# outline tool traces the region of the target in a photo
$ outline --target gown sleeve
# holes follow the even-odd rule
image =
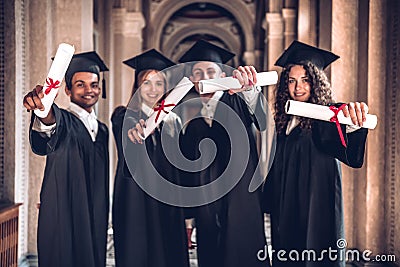
[[[234,97],[236,95],[230,96],[231,102],[231,107],[233,107],[237,112],[243,121],[249,124],[254,123],[257,129],[261,131],[265,130],[266,126],[266,114],[263,100],[261,92],[258,96],[257,102],[256,103],[255,108],[252,113],[250,112],[246,102],[243,95]]]
[[[125,117],[126,108],[122,106],[118,106],[113,112],[111,118],[113,136],[116,143],[118,153],[122,153],[122,130],[124,115]]]
[[[122,151],[121,152],[121,156],[123,156],[127,164],[128,169],[124,169],[124,175],[128,177],[136,173],[137,167],[140,163],[139,157],[145,150],[145,144],[135,144],[129,139],[128,134],[128,130],[132,128],[136,127],[136,125],[139,121],[139,114],[127,108],[123,115],[119,115],[119,126],[121,130],[120,137],[122,142],[121,147]],[[126,173],[127,170],[130,173]]]
[[[34,120],[36,116],[33,112],[32,114],[31,121],[29,131],[30,143],[33,153],[44,156],[56,150],[59,143],[65,131],[65,119],[61,111],[55,103],[52,107],[56,120],[56,126],[55,130],[51,136],[52,137],[48,137],[32,129]]]
[[[319,149],[332,156],[336,158],[340,161],[349,166],[355,168],[361,168],[363,164],[364,158],[365,146],[368,130],[364,128],[346,134],[346,126],[341,124],[341,129],[344,136],[347,147],[344,147],[341,142],[337,127],[336,127],[335,123],[322,121],[315,121],[312,126],[313,132],[313,139],[316,145]]]

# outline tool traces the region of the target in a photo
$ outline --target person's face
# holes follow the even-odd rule
[[[165,81],[163,76],[160,72],[156,71],[152,71],[143,77],[143,79],[140,84],[140,91],[141,97],[143,101],[147,106],[152,107],[156,104],[159,99],[163,96],[165,89]]]
[[[311,93],[311,89],[310,78],[307,76],[306,71],[301,65],[295,65],[290,69],[288,81],[288,87],[290,96],[293,100],[305,102],[310,98]]]
[[[101,90],[99,83],[97,74],[88,72],[78,72],[73,75],[72,80],[72,88],[68,89],[67,87],[65,90],[66,94],[69,96],[71,101],[84,109],[89,113],[92,111],[92,107],[97,103]]]
[[[192,74],[189,79],[193,82],[197,82],[201,80],[206,80],[225,77],[225,74],[217,64],[213,62],[206,61],[202,61],[197,63],[192,67]],[[202,97],[207,98],[212,97],[213,93],[209,94],[203,94]],[[199,94],[199,90],[197,86],[194,87]]]

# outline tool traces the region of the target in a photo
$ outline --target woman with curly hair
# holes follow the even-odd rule
[[[271,214],[271,223],[273,258],[273,266],[344,266],[345,252],[337,244],[344,236],[342,198],[340,161],[351,167],[360,168],[363,163],[365,145],[367,130],[361,127],[364,121],[368,108],[365,103],[349,103],[343,110],[345,117],[350,116],[356,126],[350,127],[341,124],[341,130],[345,136],[346,146],[342,144],[335,123],[321,121],[289,115],[285,113],[285,105],[288,100],[293,100],[322,105],[336,105],[333,99],[331,87],[323,69],[339,57],[332,53],[295,41],[290,46],[275,64],[284,68],[277,86],[275,110],[275,119],[277,130],[277,149],[273,165],[268,175],[264,189],[264,199],[267,212]]]

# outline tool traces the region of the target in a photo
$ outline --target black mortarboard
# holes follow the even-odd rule
[[[135,87],[137,87],[137,78],[139,73],[144,70],[156,70],[161,71],[176,64],[155,49],[151,49],[141,54],[127,60],[123,61],[123,63],[136,70],[135,75]]]
[[[230,52],[225,49],[210,43],[204,40],[198,40],[178,61],[182,63],[196,61],[210,61],[218,63],[223,63],[223,64],[227,62],[235,56],[235,54]]]
[[[308,61],[313,63],[315,65],[320,69],[324,69],[333,62],[340,57],[329,51],[325,50],[302,43],[298,41],[293,41],[292,43],[284,52],[278,59],[275,64],[277,66],[284,67],[290,64],[300,64],[304,63]]]
[[[108,71],[108,68],[100,57],[95,51],[91,51],[73,55],[71,62],[66,72],[65,76],[65,80],[68,88],[71,89],[72,87],[72,78],[75,73],[80,72],[87,72],[96,73],[100,80],[100,72]],[[103,76],[102,83],[102,97],[106,99],[106,89],[104,77]]]

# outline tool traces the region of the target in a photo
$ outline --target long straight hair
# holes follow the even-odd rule
[[[139,112],[141,111],[141,109],[143,101],[140,90],[141,90],[141,86],[148,74],[152,72],[157,72],[157,74],[161,74],[163,78],[164,82],[164,92],[163,97],[161,97],[157,104],[163,99],[165,98],[165,95],[167,87],[167,80],[165,74],[157,70],[153,69],[148,69],[140,72],[137,76],[137,81],[138,87],[135,86],[136,82],[134,84],[132,88],[131,95],[128,104],[129,108],[134,111]]]

